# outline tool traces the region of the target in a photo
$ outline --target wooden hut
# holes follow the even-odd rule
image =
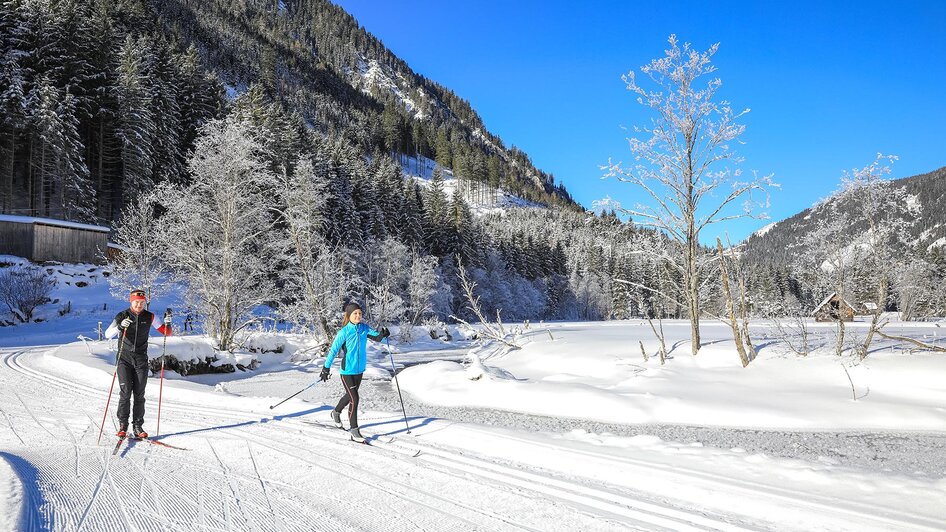
[[[855,313],[854,307],[834,292],[822,301],[815,309],[813,314],[818,322],[827,322],[840,321],[853,322]]]
[[[34,262],[54,261],[61,262],[77,262],[101,264],[105,263],[110,228],[106,227],[50,219],[7,215],[0,215],[0,254],[8,254],[26,258]]]

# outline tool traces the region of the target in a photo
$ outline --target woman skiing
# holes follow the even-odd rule
[[[342,428],[341,413],[347,404],[351,439],[362,444],[366,440],[360,433],[357,418],[359,400],[359,389],[366,366],[366,339],[379,342],[389,337],[389,331],[384,326],[378,332],[362,322],[363,314],[361,307],[353,301],[344,306],[344,317],[341,330],[337,334],[330,348],[320,375],[321,381],[328,381],[330,374],[330,368],[336,356],[341,352],[341,368],[340,373],[345,392],[331,414],[333,421],[337,427]]]

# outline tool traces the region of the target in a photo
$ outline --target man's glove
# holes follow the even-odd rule
[[[172,321],[171,315],[165,315],[163,320],[164,324],[170,326]]]
[[[120,327],[124,329],[130,326],[133,322],[131,319],[126,317],[120,324]]]
[[[329,380],[330,374],[330,368],[326,367],[323,367],[319,377],[321,381],[325,382],[325,381]]]
[[[379,332],[380,334],[380,339],[383,340],[391,335],[389,331],[386,327],[382,327]]]

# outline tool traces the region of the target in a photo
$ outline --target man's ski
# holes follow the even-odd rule
[[[172,445],[166,443],[162,441],[150,439],[151,438],[131,438],[135,441],[143,442],[147,442],[151,444],[157,445],[168,448],[173,449],[184,451],[189,451],[190,449],[185,448]]]
[[[126,436],[121,436],[123,437],[119,437],[118,441],[115,446],[112,452],[112,456],[115,456],[123,443],[124,443],[127,438]]]

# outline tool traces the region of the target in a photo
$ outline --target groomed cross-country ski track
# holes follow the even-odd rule
[[[107,391],[83,384],[32,362],[54,346],[0,349],[0,466],[8,468],[20,504],[6,522],[18,530],[95,531],[197,530],[326,531],[613,530],[762,530],[806,527],[807,520],[775,526],[759,515],[766,510],[754,501],[786,508],[822,523],[890,530],[937,530],[943,523],[887,508],[877,509],[850,499],[833,499],[639,459],[581,450],[579,459],[642,477],[656,477],[715,493],[735,504],[715,503],[712,496],[701,506],[598,479],[591,469],[587,476],[564,475],[501,457],[494,447],[481,453],[428,441],[421,430],[407,436],[396,417],[379,432],[395,435],[395,441],[370,447],[352,443],[345,432],[324,426],[328,406],[271,414],[164,399],[164,409],[175,414],[162,420],[161,440],[188,450],[178,450],[140,442],[126,442],[113,457],[114,425],[109,415],[101,444],[96,443]],[[535,453],[559,453],[565,461],[576,452],[507,434],[489,440],[489,427],[481,428],[492,445],[531,446]]]

